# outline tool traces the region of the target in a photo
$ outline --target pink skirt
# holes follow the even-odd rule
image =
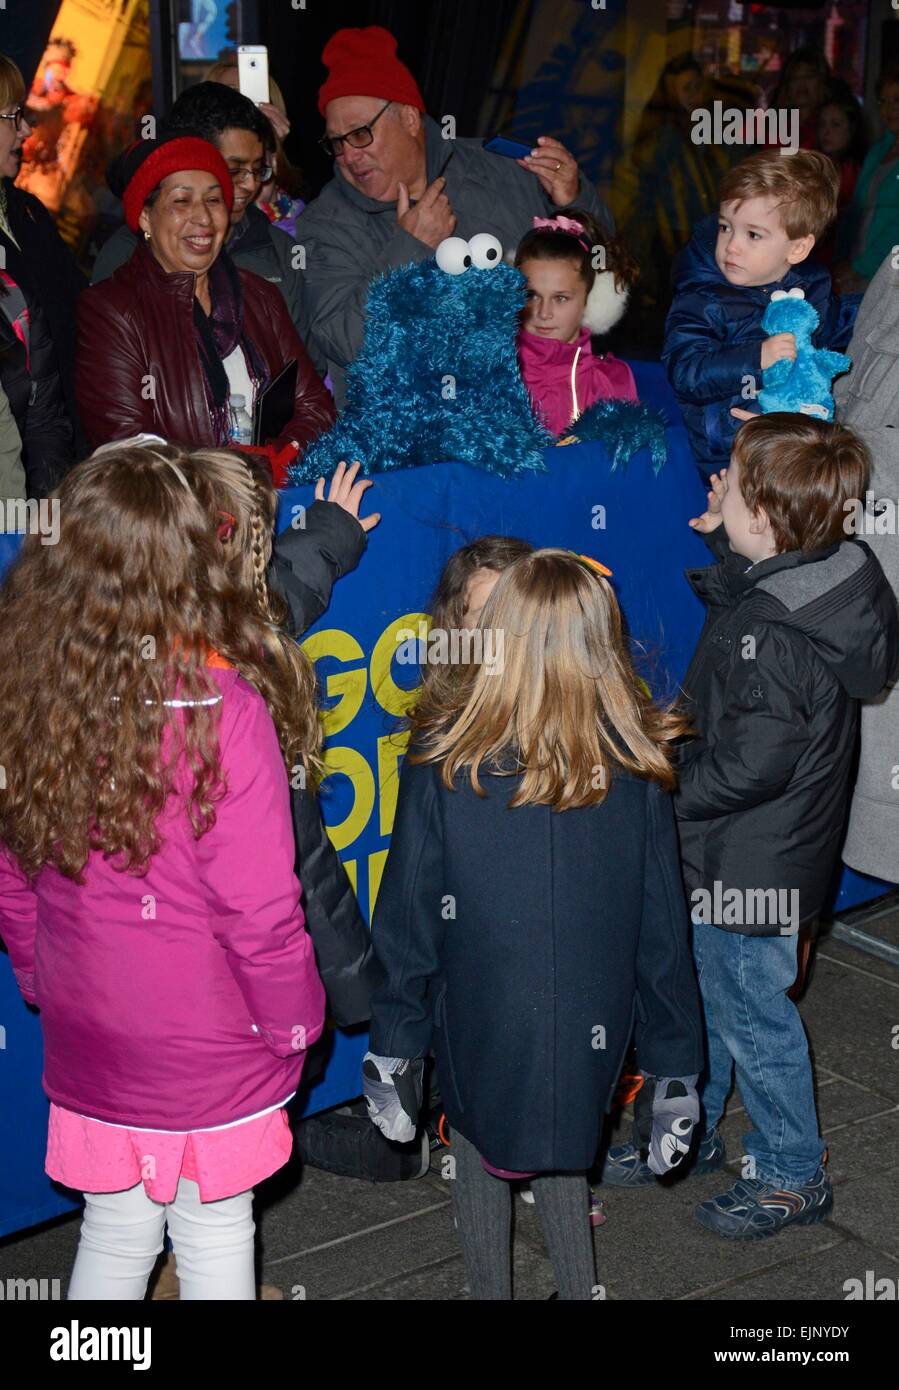
[[[149,1131],[117,1126],[78,1115],[51,1102],[45,1170],[52,1179],[77,1191],[93,1193],[124,1191],[143,1181],[146,1195],[159,1203],[173,1202],[181,1176],[198,1183],[201,1202],[212,1202],[247,1191],[282,1167],[289,1158],[294,1144],[286,1111],[283,1107],[221,1129],[186,1132]]]

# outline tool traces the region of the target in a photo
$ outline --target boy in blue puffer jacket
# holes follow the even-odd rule
[[[704,481],[729,463],[733,438],[740,422],[730,414],[732,407],[746,408],[762,385],[761,372],[779,359],[796,357],[796,338],[789,332],[766,337],[760,323],[773,290],[800,287],[819,313],[820,324],[812,345],[839,350],[848,343],[860,296],[835,297],[827,269],[806,259],[836,214],[838,175],[828,156],[808,150],[785,156],[776,148],[747,158],[727,172],[719,185],[720,214],[701,221],[673,266],[675,296],[667,319],[663,355],[671,385],[679,400],[695,457]]]

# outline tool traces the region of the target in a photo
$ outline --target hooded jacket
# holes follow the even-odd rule
[[[692,908],[701,904],[697,889],[717,897],[716,914],[702,919],[747,935],[779,935],[784,926],[794,929],[817,916],[825,904],[838,861],[852,782],[859,702],[880,692],[899,660],[899,621],[894,598],[878,561],[863,541],[849,540],[808,553],[793,550],[751,566],[730,551],[722,525],[708,541],[724,558],[718,565],[687,571],[687,578],[707,609],[706,624],[683,684],[697,736],[685,750],[675,797],[685,881]],[[736,889],[743,905],[721,913],[721,895]],[[771,890],[798,895],[778,902],[756,896]]]
[[[848,341],[861,296],[833,296],[829,271],[812,259],[791,268],[781,280],[761,287],[734,286],[727,280],[714,261],[718,222],[717,213],[699,223],[690,242],[677,256],[672,273],[675,296],[666,321],[662,357],[684,418],[694,456],[704,478],[729,462],[733,437],[741,422],[730,415],[731,407],[752,408],[753,395],[762,387],[761,348],[766,336],[760,322],[774,290],[800,288],[819,314],[820,324],[812,339],[813,345],[841,351]]]

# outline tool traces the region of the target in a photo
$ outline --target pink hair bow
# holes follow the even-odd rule
[[[560,214],[553,218],[546,218],[532,217],[533,229],[542,229],[560,231],[567,233],[575,237],[589,254],[591,249],[585,238],[586,234],[584,226],[576,220]]]

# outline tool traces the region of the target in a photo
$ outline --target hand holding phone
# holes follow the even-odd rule
[[[496,135],[483,141],[483,148],[487,151],[499,155],[515,159],[523,159],[531,154],[532,146],[501,135]]]
[[[270,102],[269,76],[267,47],[263,46],[244,45],[237,48],[239,85],[240,92],[257,105]]]

